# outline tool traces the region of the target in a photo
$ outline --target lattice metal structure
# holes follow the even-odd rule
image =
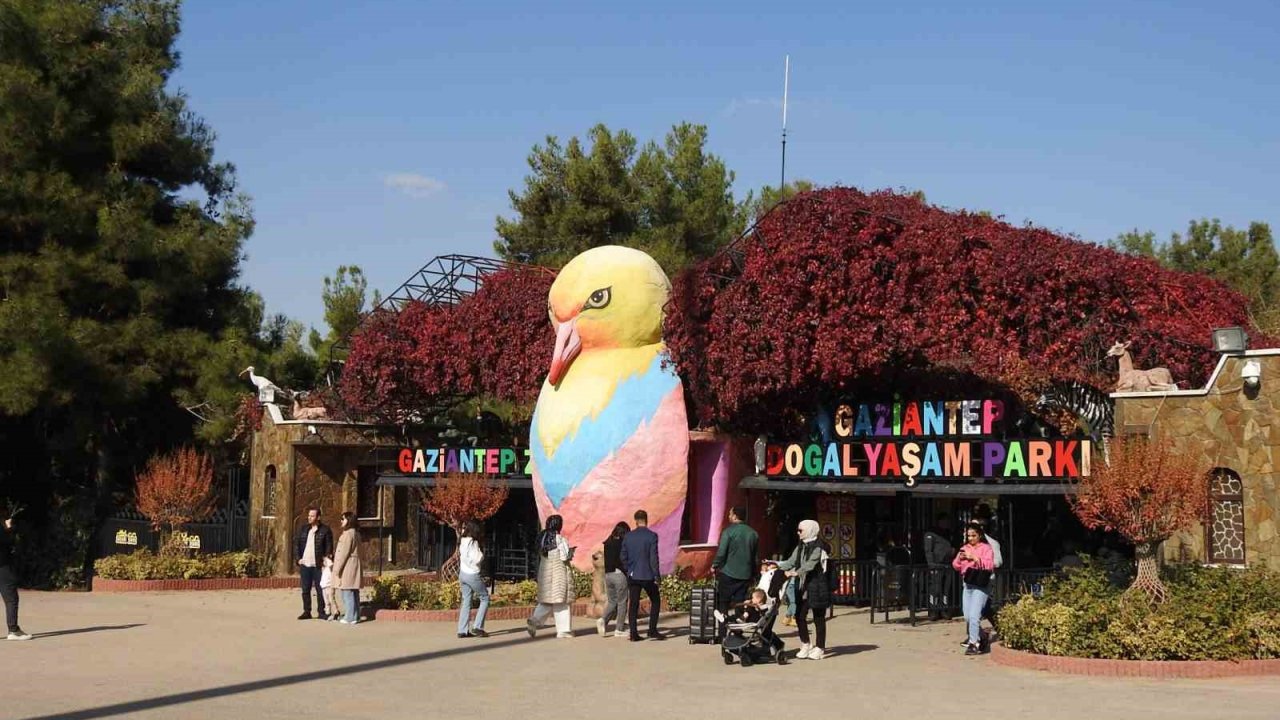
[[[409,303],[420,302],[430,305],[454,305],[478,291],[488,276],[504,270],[521,268],[554,276],[555,272],[549,268],[510,262],[498,259],[455,254],[450,254],[437,257],[425,264],[367,314],[366,318],[380,312],[399,312]],[[325,380],[328,386],[335,389],[338,385],[351,339],[359,330],[359,325],[351,333],[330,347]],[[451,400],[443,397],[438,407],[421,408],[414,418],[406,419],[400,429],[402,435],[408,433],[408,426],[429,425],[452,404]],[[334,392],[334,401],[345,406],[340,394]],[[366,434],[373,438],[380,434],[377,430],[372,429]],[[352,416],[347,407],[340,407],[344,416]]]
[[[432,305],[444,304],[453,305],[475,292],[483,283],[485,276],[503,270],[526,266],[497,259],[453,254],[436,257],[421,268],[392,293],[385,298],[374,311],[382,309],[401,310],[405,304],[417,301]]]
[[[526,268],[554,274],[549,268],[525,265],[492,258],[455,254],[437,256],[420,268],[394,291],[385,297],[368,315],[384,311],[398,312],[411,302],[422,302],[429,305],[454,305],[478,290],[488,275],[507,269]],[[330,347],[325,381],[330,387],[335,387],[340,377],[344,357],[349,349],[351,337],[360,329],[358,325],[351,333]]]

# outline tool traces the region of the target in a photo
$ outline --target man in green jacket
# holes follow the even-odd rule
[[[721,532],[718,549],[712,567],[716,574],[717,581],[716,604],[720,613],[726,613],[731,604],[745,602],[757,564],[758,534],[744,522],[746,512],[744,507],[732,507],[728,513],[728,526]]]

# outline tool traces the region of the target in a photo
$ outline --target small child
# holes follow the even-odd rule
[[[322,572],[320,582],[320,586],[322,590],[326,606],[330,613],[327,619],[332,620],[338,620],[341,616],[338,605],[337,598],[337,594],[332,570],[333,562],[332,558],[324,557],[322,565]]]
[[[731,609],[727,616],[717,613],[717,618],[720,622],[729,623],[753,623],[758,622],[762,615],[770,606],[770,602],[764,590],[759,588],[754,588],[749,599]]]

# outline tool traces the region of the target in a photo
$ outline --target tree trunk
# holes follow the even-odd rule
[[[1137,543],[1135,547],[1135,555],[1137,559],[1137,574],[1133,583],[1127,593],[1142,593],[1150,604],[1155,605],[1162,603],[1166,597],[1166,589],[1159,577],[1159,569],[1156,553],[1157,544],[1153,543]]]

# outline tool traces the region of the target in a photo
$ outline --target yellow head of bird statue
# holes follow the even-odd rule
[[[534,491],[541,518],[557,513],[564,518],[563,533],[572,546],[594,547],[603,542],[618,521],[631,521],[634,511],[644,509],[659,540],[659,557],[663,573],[671,570],[678,541],[687,485],[688,428],[681,382],[672,368],[663,366],[662,317],[671,284],[659,265],[644,252],[620,246],[600,246],[579,254],[560,271],[548,295],[548,311],[557,342],[532,420],[530,442]],[[580,569],[590,570],[590,553],[575,556]]]

